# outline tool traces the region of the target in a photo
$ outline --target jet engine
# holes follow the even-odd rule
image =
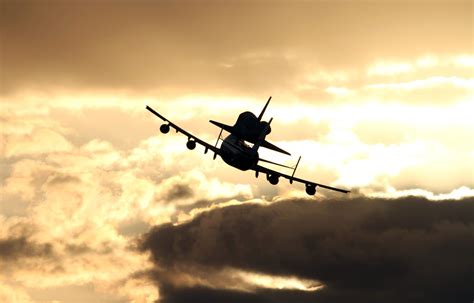
[[[196,142],[193,140],[188,140],[188,142],[186,144],[187,148],[191,150],[193,150],[196,146]]]
[[[190,139],[190,141],[189,139],[187,143],[186,141],[186,146],[188,149],[192,149],[191,150],[196,148],[196,141]]]
[[[170,128],[171,127],[167,124],[162,124],[160,127],[160,129],[161,133],[165,134],[169,132]]]
[[[306,184],[306,193],[309,195],[315,195],[316,191],[316,185]]]
[[[279,176],[274,174],[275,175],[267,175],[267,180],[273,185],[275,185],[279,183]]]

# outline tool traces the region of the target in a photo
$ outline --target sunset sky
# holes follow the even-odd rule
[[[121,302],[381,302],[449,302],[453,296],[472,301],[474,238],[474,9],[472,1],[350,1],[1,1],[0,18],[0,302]],[[264,119],[274,118],[268,140],[292,153],[292,157],[261,150],[264,157],[293,166],[299,155],[303,156],[296,176],[353,191],[348,196],[323,190],[308,198],[303,185],[284,182],[274,186],[252,172],[239,171],[203,152],[203,147],[188,151],[185,136],[171,132],[166,136],[159,133],[160,121],[144,109],[148,105],[200,138],[213,144],[219,132],[210,119],[233,125],[239,113],[249,110],[258,115],[269,96],[273,97]]]

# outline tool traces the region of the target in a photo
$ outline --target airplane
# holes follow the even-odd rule
[[[262,120],[265,111],[270,102],[272,97],[270,96],[258,117],[251,112],[247,111],[240,114],[233,126],[227,125],[223,123],[211,120],[209,122],[220,128],[220,133],[214,146],[200,139],[183,129],[166,118],[147,105],[146,109],[164,121],[166,122],[160,126],[161,133],[166,134],[173,128],[177,133],[181,133],[188,137],[187,148],[191,150],[195,149],[197,143],[203,146],[205,155],[210,150],[214,153],[213,160],[219,155],[226,164],[243,171],[250,170],[254,170],[257,179],[261,172],[266,175],[267,180],[273,185],[279,184],[279,177],[288,178],[290,185],[294,182],[299,182],[305,184],[305,190],[308,195],[315,195],[317,186],[323,188],[344,193],[348,193],[350,191],[298,178],[294,176],[301,158],[300,156],[294,168],[260,158],[257,150],[262,147],[276,151],[288,155],[292,154],[272,144],[265,139],[271,131],[270,125],[273,119],[272,117],[268,122]],[[260,162],[268,163],[291,169],[293,169],[293,173],[289,175],[267,168],[258,164]],[[223,139],[221,136],[224,129],[229,135]],[[222,141],[221,147],[217,147],[220,140]],[[248,146],[247,142],[253,144]]]

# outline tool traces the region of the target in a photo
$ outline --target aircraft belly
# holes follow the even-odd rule
[[[247,170],[251,168],[256,164],[258,157],[259,156],[255,157],[249,154],[241,148],[232,144],[228,143],[224,141],[221,147],[221,157],[224,162],[232,166],[241,170]]]

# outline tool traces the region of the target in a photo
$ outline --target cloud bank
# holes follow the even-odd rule
[[[470,301],[473,297],[474,265],[472,258],[474,254],[474,198],[433,202],[422,198],[410,197],[393,200],[360,198],[346,200],[326,200],[319,202],[303,200],[287,200],[266,206],[258,205],[230,206],[205,213],[182,225],[163,225],[153,228],[143,239],[140,249],[150,252],[157,271],[152,275],[160,289],[161,302],[207,302],[212,301],[243,302],[454,302]],[[283,289],[259,288],[253,291],[239,291],[229,285],[213,281],[213,275],[229,268],[272,275],[289,276],[320,281],[325,287],[313,292]],[[189,282],[189,275],[200,281]]]

